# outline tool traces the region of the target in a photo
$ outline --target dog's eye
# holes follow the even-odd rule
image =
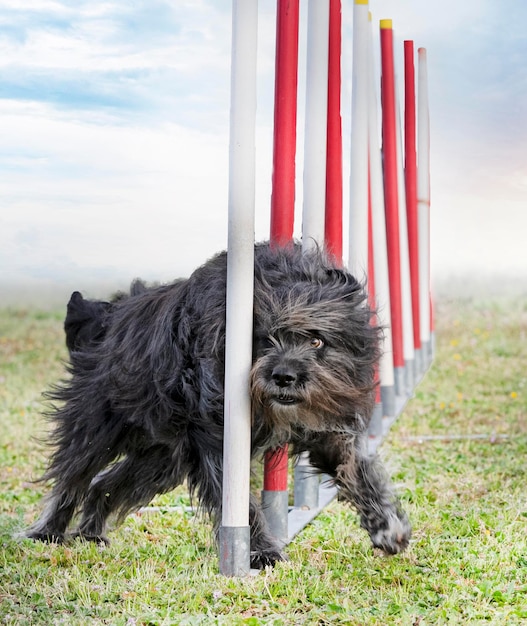
[[[323,340],[317,337],[313,337],[310,341],[311,348],[318,349],[323,348],[324,344]]]

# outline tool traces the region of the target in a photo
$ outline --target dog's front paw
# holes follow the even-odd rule
[[[273,550],[268,550],[256,552],[251,552],[250,559],[250,565],[252,569],[263,569],[268,566],[274,566],[276,562],[282,561],[286,561],[287,557],[283,553],[278,550]]]
[[[110,545],[110,540],[105,536],[101,534],[92,534],[84,532],[80,530],[75,530],[77,531],[72,532],[70,536],[73,539],[77,539],[77,538],[82,540],[91,542],[96,543],[102,546],[106,546]]]
[[[412,532],[410,523],[405,513],[401,511],[396,514],[392,515],[387,519],[387,527],[378,530],[370,535],[374,547],[378,548],[387,554],[392,555],[397,554],[403,551],[408,547]]]

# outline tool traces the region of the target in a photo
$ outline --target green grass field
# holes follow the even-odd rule
[[[39,441],[47,427],[41,416],[41,392],[62,376],[65,351],[62,328],[63,311],[52,313],[33,310],[0,310],[0,623],[8,625],[91,624],[133,625],[204,624],[254,625],[341,624],[372,625],[527,624],[527,490],[525,469],[527,450],[527,302],[518,298],[492,301],[440,301],[436,309],[436,360],[382,447],[415,528],[410,550],[391,559],[372,551],[367,535],[359,529],[354,511],[335,501],[287,547],[290,560],[249,579],[228,579],[218,575],[218,561],[209,523],[187,512],[167,511],[130,516],[110,536],[113,542],[107,549],[78,541],[64,546],[36,544],[13,536],[36,517],[46,486],[32,483],[44,466],[46,449]],[[161,507],[188,501],[183,488],[156,501]]]

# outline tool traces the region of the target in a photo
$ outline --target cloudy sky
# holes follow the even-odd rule
[[[20,290],[58,293],[65,298],[73,285],[95,297],[98,286],[124,284],[137,275],[149,280],[168,280],[186,274],[226,244],[227,178],[231,25],[230,0],[1,0],[0,5],[0,300],[17,285]],[[434,276],[510,274],[527,283],[527,36],[527,3],[523,0],[428,0],[369,0],[376,34],[379,19],[393,19],[397,65],[401,66],[404,38],[427,49],[431,114],[432,220],[432,264]],[[271,165],[275,0],[260,0],[257,137],[257,239],[268,238]],[[345,52],[343,60],[343,124],[345,135],[345,165],[349,165],[352,1],[343,1]],[[299,131],[303,128],[305,33],[300,44]],[[299,149],[297,171],[301,181],[302,155]],[[304,23],[307,2],[301,2]]]

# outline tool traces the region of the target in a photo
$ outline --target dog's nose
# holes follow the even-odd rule
[[[281,367],[276,367],[272,373],[272,378],[276,385],[282,388],[291,386],[296,380],[296,375],[290,371]]]

